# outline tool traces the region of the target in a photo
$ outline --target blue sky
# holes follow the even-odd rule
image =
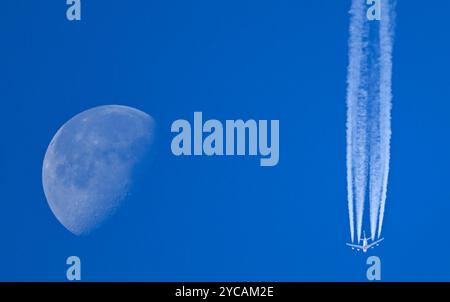
[[[0,110],[0,189],[0,281],[65,281],[66,257],[76,255],[81,258],[83,281],[364,281],[367,255],[355,254],[344,245],[349,239],[347,207],[345,148],[345,104],[348,30],[350,1],[136,1],[83,1],[82,22],[72,24],[65,19],[66,1],[53,2],[10,0],[4,2],[0,14],[1,47]],[[382,260],[382,276],[384,281],[450,281],[450,185],[449,97],[448,72],[450,65],[447,15],[450,5],[447,1],[428,1],[425,5],[399,0],[394,57],[392,162],[384,228],[385,243],[373,252]],[[59,224],[48,207],[41,185],[41,167],[47,146],[57,129],[75,114],[92,107],[106,104],[119,104],[137,107],[157,119],[161,139],[159,156],[145,181],[145,186],[118,215],[96,232],[86,237],[76,237]],[[193,119],[193,111],[202,111],[205,118],[226,119],[280,119],[280,164],[272,168],[261,168],[257,158],[238,158],[174,157],[170,151],[170,124],[177,119]]]

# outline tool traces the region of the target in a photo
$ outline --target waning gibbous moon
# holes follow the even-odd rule
[[[75,235],[83,235],[91,232],[113,215],[126,198],[129,192],[133,181],[134,173],[141,163],[145,161],[155,153],[156,123],[150,115],[130,107],[115,105],[107,105],[93,108],[76,115],[61,127],[54,136],[49,145],[44,158],[42,173],[42,179],[45,196],[52,211],[61,224]]]

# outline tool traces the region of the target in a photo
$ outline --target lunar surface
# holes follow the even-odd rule
[[[43,165],[42,178],[44,192],[51,210],[62,225],[75,235],[85,235],[97,228],[114,214],[127,197],[130,191],[135,175],[136,168],[154,154],[155,144],[155,122],[153,118],[145,113],[136,109],[124,106],[110,105],[98,107],[82,112],[71,119],[59,129],[53,138],[46,152]]]

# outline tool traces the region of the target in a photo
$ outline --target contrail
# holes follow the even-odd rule
[[[355,225],[358,243],[361,238],[365,201],[368,191],[371,238],[375,240],[378,226],[378,237],[380,237],[387,193],[387,183],[389,171],[391,127],[391,91],[393,28],[392,23],[393,17],[391,0],[381,0],[381,20],[371,23],[366,16],[368,7],[365,0],[353,0],[350,12],[351,16],[349,46],[349,60],[347,86],[347,178],[348,204],[351,240],[355,241]]]
[[[357,236],[358,242],[361,237],[362,222],[366,187],[366,171],[367,167],[366,150],[366,138],[365,134],[366,122],[366,117],[365,110],[361,110],[361,106],[365,101],[366,93],[360,88],[364,86],[361,72],[367,68],[364,66],[366,54],[364,50],[366,42],[364,38],[365,28],[365,7],[362,1],[353,1],[350,12],[351,16],[349,46],[349,59],[347,89],[347,171],[348,203],[351,239],[354,243],[354,229],[355,225],[354,218],[354,213],[356,209]]]
[[[380,98],[381,102],[380,111],[381,123],[380,121],[381,143],[382,164],[383,169],[382,180],[382,188],[379,214],[378,237],[380,239],[382,228],[386,201],[390,159],[391,122],[392,94],[392,55],[394,35],[395,9],[394,11],[395,1],[392,3],[388,0],[382,0],[382,7],[387,8],[382,11],[382,17],[380,27],[380,74]]]
[[[377,226],[381,195],[382,177],[383,169],[381,145],[382,138],[381,127],[382,119],[380,113],[381,113],[380,82],[380,67],[378,62],[379,54],[378,48],[379,44],[377,43],[375,47],[371,50],[373,58],[372,57],[370,74],[371,84],[368,88],[369,94],[369,105],[368,109],[370,117],[370,128],[368,129],[370,137],[369,154],[370,154],[369,191],[370,221],[371,239],[374,240],[376,235]]]

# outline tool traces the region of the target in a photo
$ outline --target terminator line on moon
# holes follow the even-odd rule
[[[44,159],[42,177],[44,192],[51,210],[62,225],[75,235],[83,235],[91,232],[112,216],[127,197],[133,180],[133,174],[140,163],[153,154],[155,141],[155,120],[146,113],[130,107],[114,105],[108,105],[93,108],[76,115],[59,129],[49,145]]]

